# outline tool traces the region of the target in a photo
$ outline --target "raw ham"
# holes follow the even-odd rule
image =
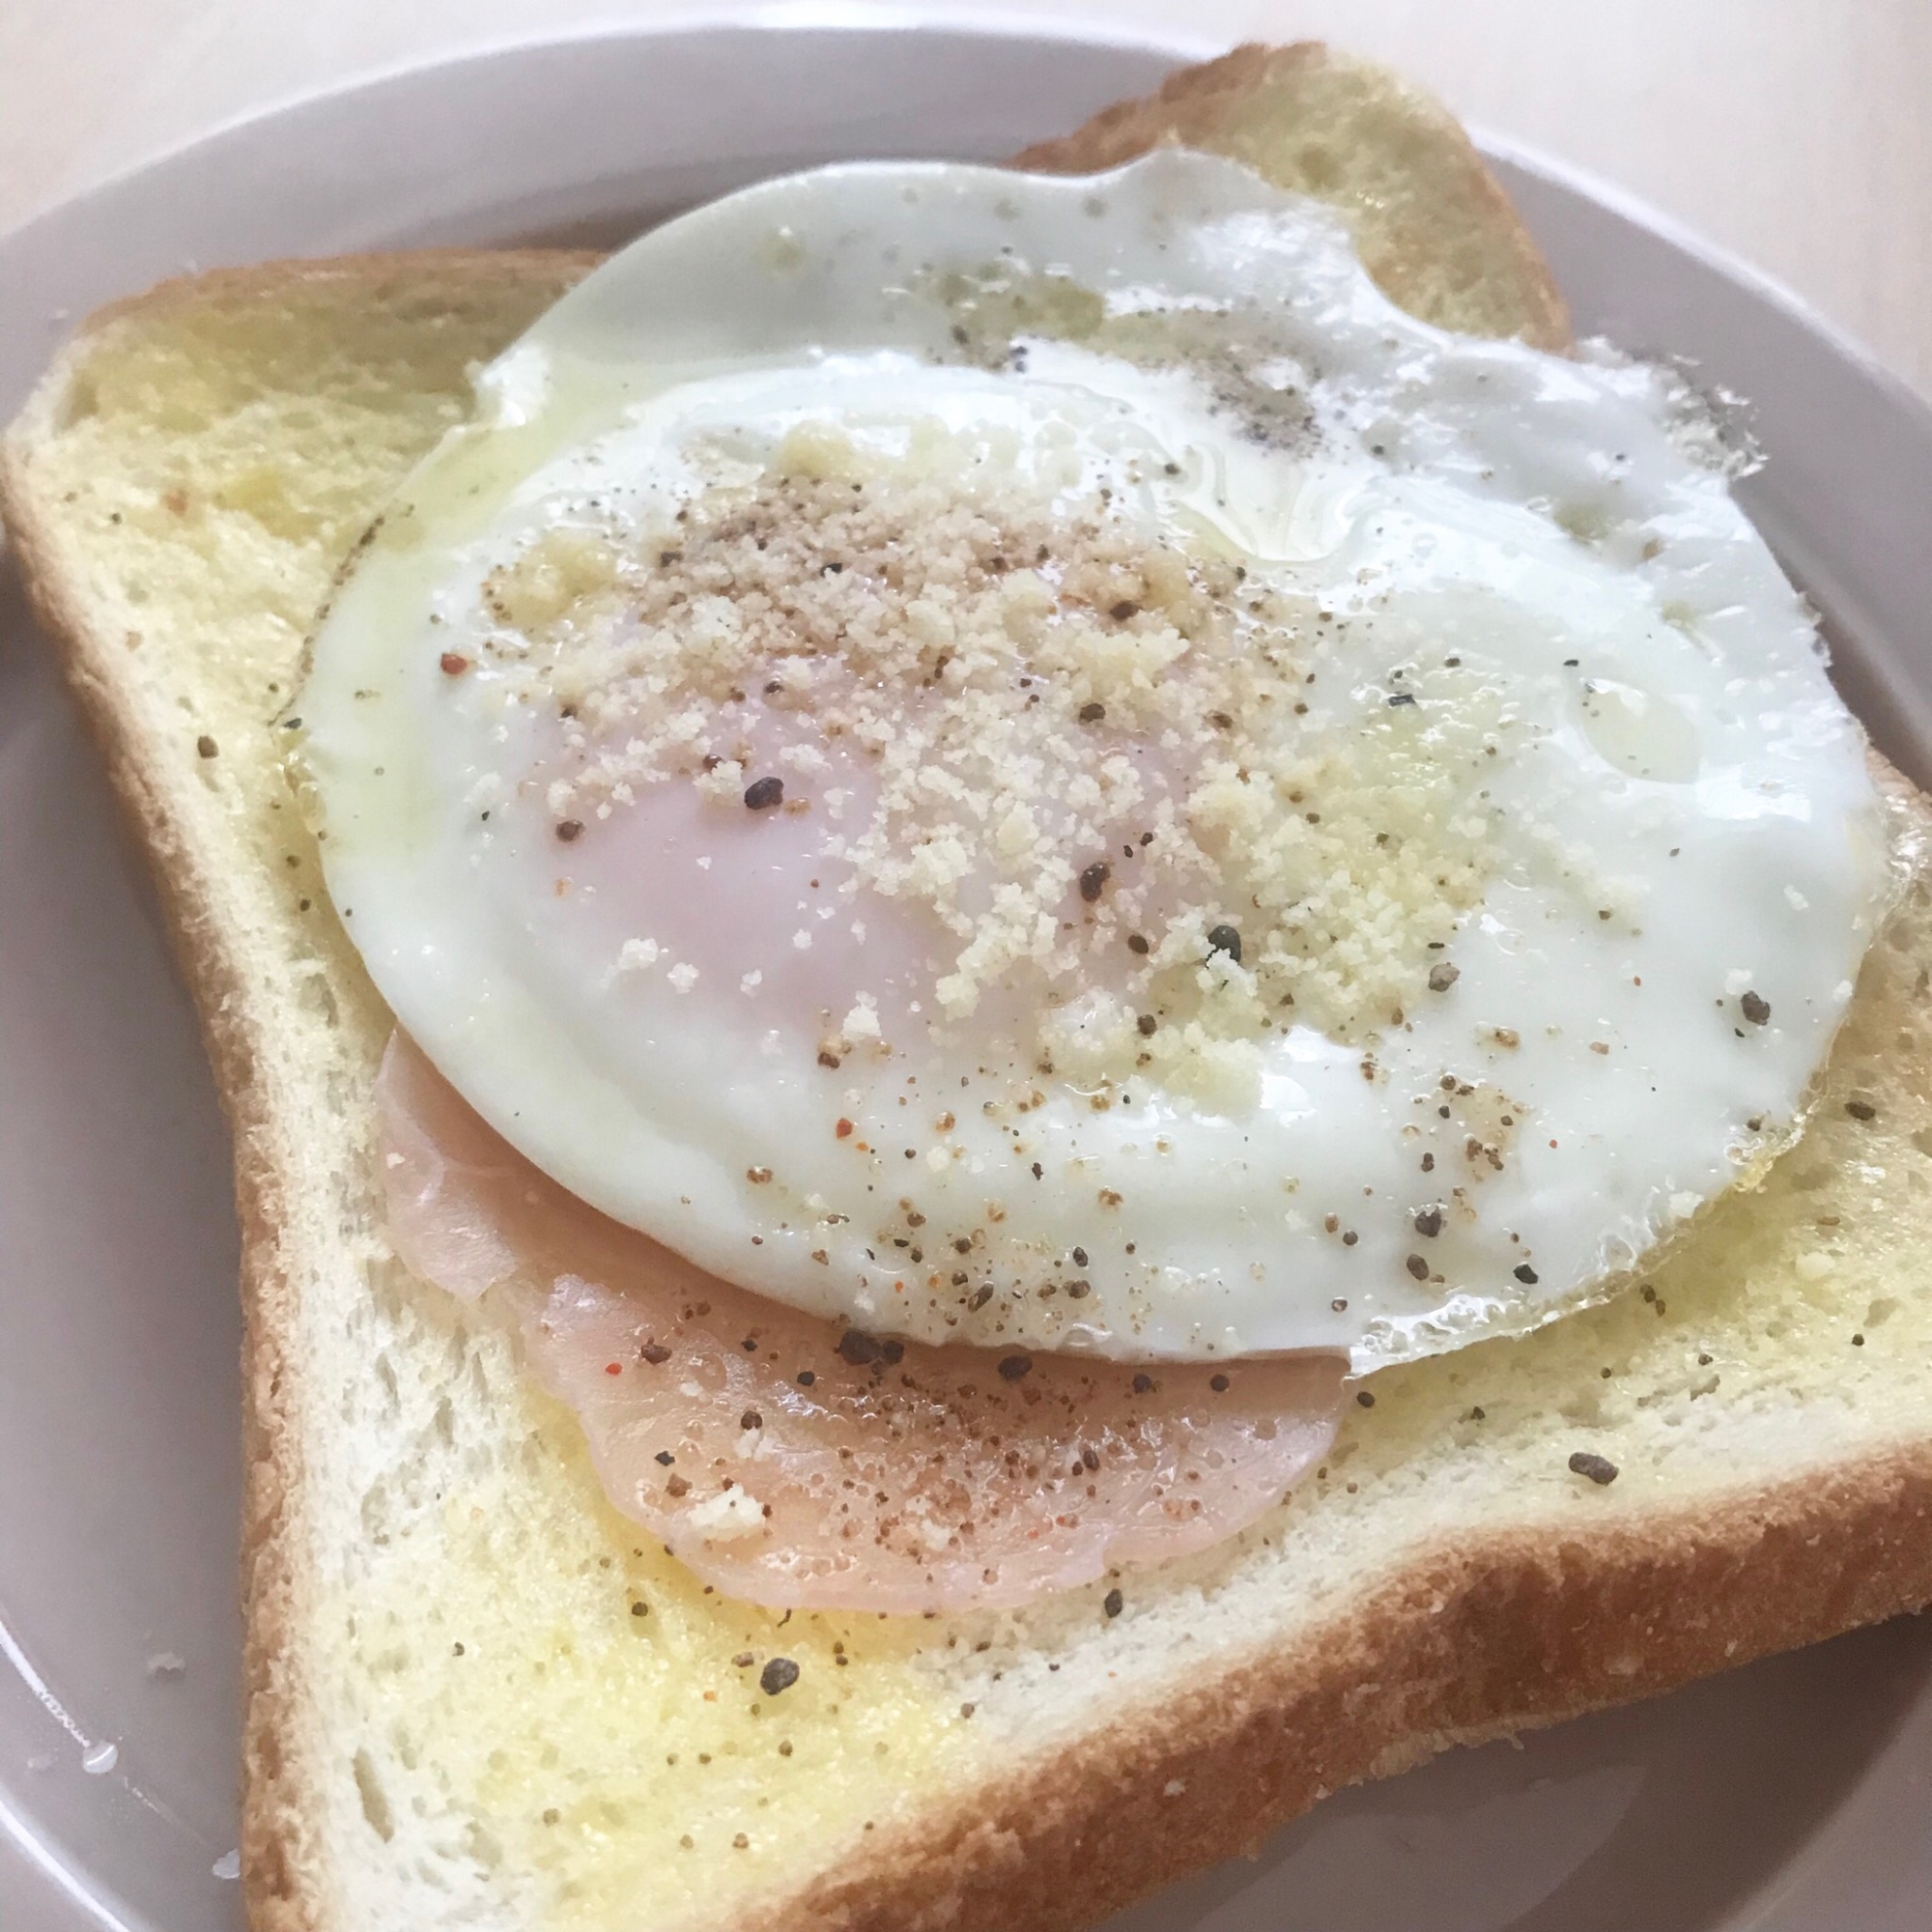
[[[378,1084],[391,1242],[412,1271],[451,1293],[513,1311],[532,1372],[579,1415],[610,1499],[721,1592],[763,1605],[910,1612],[1017,1605],[1045,1592],[1088,1584],[1121,1563],[1158,1561],[1208,1548],[1256,1520],[1331,1444],[1346,1367],[1337,1355],[1137,1365],[1088,1356],[925,1347],[828,1322],[733,1288],[571,1196],[500,1140],[399,1033],[391,1041]]]

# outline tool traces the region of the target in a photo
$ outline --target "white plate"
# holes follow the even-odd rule
[[[238,1623],[231,1604],[239,1479],[235,1261],[225,1141],[194,1030],[137,867],[116,841],[106,791],[9,582],[0,584],[0,1924],[9,1932],[212,1932],[240,1923],[238,1889],[213,1869],[234,1843]],[[1200,47],[1032,31],[919,27],[845,9],[655,33],[582,38],[456,61],[299,104],[228,130],[55,211],[0,242],[0,414],[11,415],[71,323],[97,303],[192,266],[435,242],[625,237],[670,209],[789,165],[852,154],[999,156],[1150,84]],[[1507,1747],[1453,1755],[1403,1779],[1343,1796],[1280,1834],[1260,1863],[1221,1868],[1123,1917],[1115,1932],[1920,1932],[1932,1918],[1932,1626],[1911,1619]],[[1923,781],[1932,762],[1932,676],[1923,613],[1932,607],[1932,414],[1790,299],[1637,210],[1525,156],[1497,157],[1587,331],[1698,358],[1704,377],[1756,399],[1756,429],[1773,461],[1747,493],[1773,541],[1829,615],[1846,689],[1889,752]]]

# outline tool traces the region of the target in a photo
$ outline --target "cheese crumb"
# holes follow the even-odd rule
[[[683,1522],[709,1542],[732,1541],[756,1532],[763,1527],[762,1507],[742,1489],[734,1488],[717,1493],[684,1513]]]

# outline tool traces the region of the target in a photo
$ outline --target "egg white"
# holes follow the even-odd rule
[[[1841,1016],[1886,894],[1883,829],[1860,731],[1831,689],[1812,622],[1719,475],[1679,446],[1667,386],[1655,373],[1446,335],[1392,308],[1371,284],[1336,221],[1229,163],[1170,152],[1084,182],[940,164],[827,168],[735,195],[645,237],[590,277],[479,380],[485,409],[412,478],[319,630],[298,712],[330,893],[384,998],[441,1070],[508,1139],[583,1199],[747,1288],[864,1325],[920,1337],[1182,1356],[1339,1347],[1366,1368],[1534,1324],[1614,1282],[1790,1130]],[[1017,974],[955,1025],[932,1000],[946,935],[827,859],[825,817],[764,816],[667,780],[560,851],[534,775],[557,754],[554,729],[488,674],[452,681],[440,663],[488,657],[484,579],[544,531],[668,518],[724,462],[753,475],[799,424],[825,424],[888,465],[926,424],[994,439],[1023,481],[1076,497],[1101,488],[1134,526],[1207,543],[1349,622],[1326,643],[1305,728],[1348,732],[1387,702],[1447,717],[1474,692],[1507,727],[1483,793],[1488,885],[1440,955],[1454,976],[1363,1042],[1286,1020],[1252,1041],[1253,1082],[1222,1099],[1132,1077],[1096,1112],[1092,1092],[1021,1060],[1033,986]],[[1283,444],[1241,428],[1211,367],[1133,359],[1029,327],[1021,366],[963,358],[955,283],[993,264],[1046,277],[1119,318],[1238,307],[1278,336],[1280,386],[1307,399],[1309,435]],[[882,1043],[821,1063],[825,1025],[863,989],[888,1015]],[[1506,1158],[1470,1151],[1507,1110]]]

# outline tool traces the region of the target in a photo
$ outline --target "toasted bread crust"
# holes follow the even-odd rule
[[[1821,1481],[1741,1489],[1726,1510],[1587,1535],[1501,1534],[1478,1548],[1447,1545],[1416,1554],[1373,1596],[1284,1656],[1256,1656],[1223,1668],[1166,1703],[1083,1739],[1041,1771],[963,1803],[953,1816],[870,1845],[867,1856],[745,1922],[745,1932],[896,1932],[941,1926],[952,1932],[1074,1932],[1226,1857],[1258,1851],[1269,1832],[1342,1787],[1407,1770],[1448,1747],[1485,1743],[1675,1689],[1705,1675],[1932,1604],[1932,1441],[1837,1469]]]
[[[95,630],[59,561],[16,449],[0,445],[0,508],[35,615],[58,646],[63,678],[101,757],[129,837],[148,862],[176,952],[201,1021],[205,1045],[232,1138],[237,1217],[241,1233],[242,1367],[243,1476],[240,1586],[244,1612],[242,1869],[250,1922],[265,1932],[320,1932],[317,1899],[294,1875],[317,1861],[299,1796],[309,1777],[301,1757],[314,1729],[300,1720],[302,1652],[291,1638],[302,1585],[302,1436],[295,1412],[301,1385],[290,1357],[292,1284],[277,1231],[284,1221],[285,1169],[275,1148],[271,1103],[256,1075],[256,1026],[243,978],[220,922],[209,918],[203,856],[184,834],[169,776],[111,675],[107,639]]]
[[[1341,1785],[1401,1770],[1453,1744],[1477,1742],[1670,1689],[1696,1676],[1932,1602],[1932,1439],[1797,1482],[1740,1487],[1723,1509],[1537,1538],[1518,1530],[1412,1555],[1370,1596],[1284,1654],[1224,1660],[1186,1691],[1090,1735],[1025,1777],[964,1795],[952,1815],[868,1836],[864,1853],[737,1920],[748,1932],[948,1927],[962,1932],[1072,1928],[1239,1849]],[[333,1914],[320,1828],[321,1750],[299,1630],[314,1589],[304,1520],[300,1365],[288,1357],[301,1259],[288,1249],[286,1202],[299,1156],[261,1070],[260,1020],[231,935],[212,914],[211,854],[197,848],[179,805],[185,777],[146,727],[115,671],[119,639],[99,634],[27,470],[24,442],[0,444],[0,504],[33,600],[156,884],[200,1015],[233,1136],[242,1255],[245,1485],[242,1582],[248,1608],[242,1858],[247,1909],[257,1932],[353,1932]],[[559,288],[595,262],[587,254],[440,252],[224,271],[248,290],[302,278],[524,278]],[[1180,100],[1215,97],[1240,70],[1220,62],[1169,84]],[[1138,139],[1147,116],[1132,106],[1099,117],[1094,142]],[[184,298],[207,280],[158,290],[139,303]]]
[[[287,1208],[293,1166],[299,1158],[260,1072],[260,1012],[232,934],[213,912],[212,855],[198,847],[180,804],[185,776],[151,735],[116,668],[121,640],[103,634],[91,616],[84,586],[65,568],[49,511],[27,476],[33,404],[19,428],[0,440],[0,513],[34,612],[55,644],[64,681],[99,751],[130,838],[147,862],[197,1014],[232,1140],[241,1257],[243,1486],[240,1582],[244,1610],[242,1874],[249,1923],[259,1932],[348,1932],[330,1925],[323,1882],[326,1858],[317,1830],[316,1724],[308,1719],[300,1605],[314,1594],[304,1524],[300,1364],[291,1358],[298,1259],[287,1250]],[[339,281],[370,288],[409,280],[426,291],[520,280],[559,293],[602,259],[582,251],[425,250],[409,253],[276,263],[181,278],[96,312],[36,397],[51,400],[61,388],[61,368],[93,331],[132,310],[200,299],[213,287],[270,299],[294,285]]]

